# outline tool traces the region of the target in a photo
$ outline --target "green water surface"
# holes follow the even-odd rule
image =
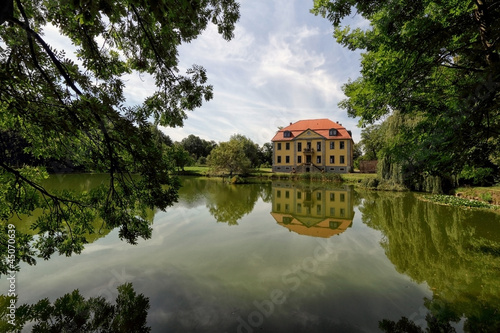
[[[22,265],[17,275],[18,303],[34,303],[46,296],[53,300],[77,288],[86,297],[103,296],[111,301],[116,298],[118,285],[131,281],[137,292],[149,298],[148,324],[154,332],[379,332],[379,321],[386,319],[397,321],[405,317],[422,327],[427,327],[426,316],[430,313],[438,322],[449,322],[457,332],[499,332],[500,326],[500,216],[484,210],[469,210],[442,206],[419,200],[414,193],[364,192],[345,186],[284,182],[260,184],[228,185],[217,179],[184,178],[178,203],[164,212],[151,212],[153,238],[131,245],[119,240],[116,230],[101,230],[101,234],[91,236],[82,254],[70,257],[56,256],[47,261],[39,260],[36,266]],[[105,180],[105,176],[93,175],[52,176],[50,186],[85,190]],[[16,222],[16,228],[28,232],[32,217]],[[0,290],[8,289],[6,280],[1,279]]]

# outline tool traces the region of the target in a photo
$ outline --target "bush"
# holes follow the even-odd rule
[[[207,164],[207,158],[202,156],[203,157],[201,157],[198,159],[196,164],[199,166],[203,166]]]
[[[494,175],[494,171],[492,168],[474,167],[467,166],[460,172],[460,179],[462,183],[475,186],[485,186],[494,184],[495,179]]]

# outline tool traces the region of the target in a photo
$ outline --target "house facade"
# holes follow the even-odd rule
[[[353,147],[354,145],[351,132],[347,130],[340,124],[327,119],[312,119],[308,120],[301,120],[279,130],[273,138],[273,159],[272,172],[295,172],[299,173],[308,172],[325,172],[344,173],[352,171],[353,163]]]

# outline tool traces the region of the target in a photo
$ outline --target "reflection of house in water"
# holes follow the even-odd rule
[[[352,190],[348,187],[327,189],[289,183],[273,183],[272,192],[272,210],[271,214],[277,222],[279,224],[298,234],[326,238],[342,233],[349,227],[351,227],[354,215],[352,196]]]

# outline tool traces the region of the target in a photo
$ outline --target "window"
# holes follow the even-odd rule
[[[335,193],[330,193],[330,201],[333,201],[331,202],[335,201]]]
[[[278,164],[281,163],[281,156],[277,156],[277,162]]]
[[[332,136],[336,136],[338,132],[337,130],[332,128],[332,129],[329,130],[329,135]]]
[[[287,138],[291,137],[291,132],[289,131],[284,131],[284,137]]]
[[[345,194],[341,193],[340,196],[340,202],[345,202]]]
[[[321,215],[322,211],[322,206],[318,204],[317,207],[317,212],[316,210],[317,215]]]
[[[298,156],[297,159],[297,163],[300,163],[298,164],[302,163],[302,156]]]
[[[297,194],[297,199],[301,199],[301,196],[302,192],[298,191]]]
[[[287,200],[290,196],[290,194],[288,190],[286,191],[285,192],[285,198],[287,198]]]
[[[281,196],[281,190],[277,190],[277,198],[280,198]]]
[[[344,141],[340,141],[340,149],[344,149],[345,147],[345,142]]]
[[[317,150],[318,152],[321,151],[321,142],[318,142],[317,145]]]
[[[345,162],[345,158],[342,154],[342,156],[340,156],[340,164],[344,164]]]
[[[335,149],[335,146],[334,141],[331,141],[330,144],[330,149]]]
[[[281,150],[281,143],[277,143],[277,150]]]
[[[297,206],[297,213],[302,213],[302,207],[301,203],[298,203]]]
[[[321,192],[317,192],[316,197],[317,200],[321,200]]]
[[[330,163],[333,164],[335,163],[335,156],[331,155],[330,155]]]
[[[285,144],[286,148],[284,149],[289,150],[290,150],[290,143],[288,142]]]
[[[290,163],[290,158],[291,157],[287,156],[285,158],[285,163]]]
[[[329,226],[331,229],[335,229],[339,228],[342,223],[338,221],[329,221]]]
[[[303,143],[299,142],[297,144],[297,149],[300,153],[302,150],[302,144]]]
[[[321,164],[321,156],[317,156],[317,164]]]

